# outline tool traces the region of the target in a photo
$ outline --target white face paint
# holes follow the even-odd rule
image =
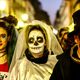
[[[29,52],[30,51],[32,55],[35,54],[40,55],[38,54],[43,54],[45,42],[44,36],[41,31],[37,30],[32,30],[29,34],[28,44],[29,48]]]

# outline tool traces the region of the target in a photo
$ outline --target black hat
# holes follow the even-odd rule
[[[80,34],[80,10],[77,10],[77,11],[73,13],[72,17],[73,17],[74,26],[74,30],[68,34],[68,37],[73,37],[74,35],[78,35],[79,32]]]
[[[72,17],[73,17],[74,24],[80,24],[80,10],[77,10],[77,11],[73,13]]]

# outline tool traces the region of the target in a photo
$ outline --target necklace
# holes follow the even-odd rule
[[[7,54],[4,54],[4,55],[0,57],[0,64],[5,64],[3,63],[7,62]]]

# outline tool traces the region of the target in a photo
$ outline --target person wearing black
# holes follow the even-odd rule
[[[77,10],[77,11],[73,13],[72,18],[73,16],[74,26],[74,30],[68,34],[68,37],[70,37],[70,39],[73,38],[75,43],[72,47],[67,50],[62,54],[56,57],[59,59],[53,70],[53,72],[50,78],[50,80],[80,80],[80,10]]]

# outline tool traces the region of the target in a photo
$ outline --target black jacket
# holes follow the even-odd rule
[[[72,58],[70,57],[70,49],[68,49],[67,51],[62,54],[61,55],[57,56],[58,59],[60,60],[57,62],[57,64],[56,64],[52,74],[50,78],[50,80],[80,80],[80,64],[77,63],[73,61]],[[75,51],[74,53],[76,53]],[[75,50],[76,51],[76,50]]]

